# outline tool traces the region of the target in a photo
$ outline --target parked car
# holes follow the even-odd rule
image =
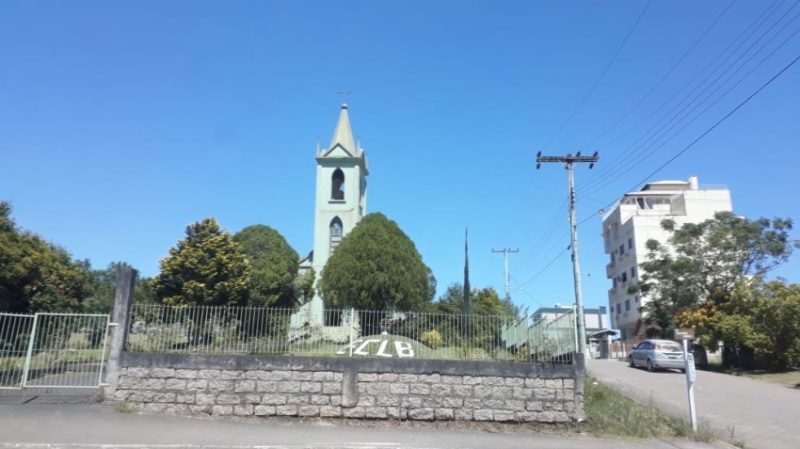
[[[643,341],[633,348],[628,355],[628,359],[630,367],[646,367],[648,371],[653,371],[657,369],[677,369],[684,373],[685,369],[682,346],[676,342],[668,340],[660,340],[651,339]]]

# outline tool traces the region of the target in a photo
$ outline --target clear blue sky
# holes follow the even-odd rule
[[[567,253],[531,282],[525,283],[568,245],[565,171],[554,164],[535,171],[535,153],[600,152],[601,161],[594,170],[578,167],[579,216],[584,219],[637,184],[800,53],[800,36],[795,36],[757,67],[758,63],[800,27],[795,2],[778,1],[739,52],[738,69],[722,72],[723,58],[715,60],[772,2],[739,1],[732,5],[680,65],[628,117],[624,115],[669,71],[728,5],[727,1],[652,2],[614,61],[608,65],[647,2],[373,2],[200,2],[196,1],[88,2],[3,1],[0,29],[0,198],[12,201],[18,223],[101,267],[115,260],[128,261],[148,277],[157,273],[158,263],[191,222],[212,215],[230,232],[260,222],[277,228],[301,255],[312,247],[316,140],[328,143],[336,121],[342,88],[353,92],[349,99],[352,125],[370,160],[368,211],[380,211],[396,221],[414,241],[443,288],[463,277],[463,229],[469,225],[471,285],[502,287],[502,257],[491,253],[492,248],[520,248],[511,263],[515,301],[530,307],[573,302],[571,270]],[[652,179],[699,177],[701,183],[730,186],[736,212],[749,217],[788,216],[800,221],[797,174],[800,163],[800,63]],[[610,281],[605,278],[600,219],[594,218],[580,227],[585,297],[589,306],[605,305]],[[692,90],[683,87],[709,64],[720,69],[719,87],[696,96],[698,109],[672,129],[663,116]],[[800,282],[798,255],[775,274]],[[683,130],[647,145],[646,131]],[[641,163],[628,167],[630,147],[649,155]]]

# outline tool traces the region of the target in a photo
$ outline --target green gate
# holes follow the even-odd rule
[[[30,315],[0,313],[0,389],[43,388],[97,388],[102,384],[104,367],[106,359],[106,348],[109,323],[109,316],[100,314],[39,313]]]

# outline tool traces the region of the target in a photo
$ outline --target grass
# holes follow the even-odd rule
[[[752,379],[785,385],[793,388],[800,389],[800,370],[795,370],[793,371],[775,373],[761,372],[742,372],[738,375],[743,375]]]
[[[46,352],[39,352],[31,358],[31,362],[30,369],[34,370],[39,369],[46,369],[50,367],[70,362],[91,362],[95,361],[100,362],[102,353],[100,349],[95,349],[73,350],[65,349],[65,350]],[[25,356],[13,356],[9,357],[0,357],[0,369],[22,369],[25,360]]]
[[[618,392],[601,384],[593,378],[588,378],[585,384],[585,404],[586,422],[581,425],[581,429],[589,432],[596,436],[639,439],[662,438],[666,439],[687,438],[698,441],[709,442],[715,438],[712,432],[701,425],[697,433],[692,432],[691,425],[683,419],[667,415],[653,407],[643,405],[630,399]]]
[[[137,411],[136,407],[131,404],[127,402],[123,401],[124,402],[118,402],[113,405],[113,409],[117,412],[127,414],[133,413]]]

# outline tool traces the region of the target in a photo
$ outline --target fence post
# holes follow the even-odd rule
[[[118,268],[117,273],[114,307],[111,316],[109,346],[109,351],[107,362],[105,389],[105,394],[108,399],[116,391],[121,365],[121,354],[125,350],[130,324],[130,315],[137,273],[133,268],[123,265]]]
[[[351,307],[350,312],[350,322],[349,343],[349,355],[351,358],[353,353],[354,327],[354,308]]]
[[[30,334],[26,353],[26,357],[24,362],[21,383],[21,388],[25,387],[28,379],[35,339],[39,314],[37,312],[34,316]]]

